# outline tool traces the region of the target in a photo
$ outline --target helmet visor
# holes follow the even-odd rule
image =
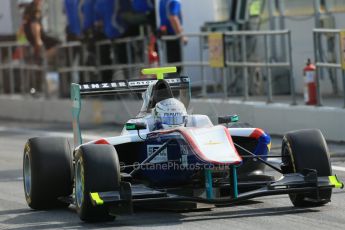
[[[160,119],[162,124],[169,125],[179,125],[184,124],[185,120],[186,117],[181,115],[179,116],[175,116],[169,115],[171,116],[161,116]]]

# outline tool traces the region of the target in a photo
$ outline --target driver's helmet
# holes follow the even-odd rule
[[[174,98],[170,98],[161,101],[156,104],[154,110],[153,109],[153,114],[156,124],[156,129],[162,129],[172,128],[183,125],[187,116],[187,112],[185,107],[182,102]]]

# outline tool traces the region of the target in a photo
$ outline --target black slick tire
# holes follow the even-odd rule
[[[97,192],[102,192],[115,191],[119,189],[120,179],[120,167],[117,153],[114,147],[110,145],[84,145],[79,148],[76,153],[75,156],[75,200],[77,212],[81,220],[88,222],[110,221],[114,220],[114,216],[109,215],[108,209],[105,205],[95,206],[93,205],[90,197],[90,193]]]
[[[67,139],[63,138],[49,137],[44,137],[42,138],[33,138],[28,140],[24,148],[23,161],[23,177],[25,198],[29,207],[39,210],[44,209],[59,208],[66,207],[70,204],[58,201],[58,197],[66,197],[72,194],[73,188],[73,166],[70,145]]]
[[[311,129],[309,130],[302,130],[290,132],[285,135],[282,142],[282,169],[284,174],[291,173],[302,172],[303,169],[313,169],[317,170],[317,176],[330,176],[332,172],[330,161],[330,156],[326,142],[320,130]],[[326,189],[319,192],[319,197],[317,197],[317,193],[308,193],[290,194],[290,199],[294,206],[299,207],[321,206],[331,201],[332,189]]]

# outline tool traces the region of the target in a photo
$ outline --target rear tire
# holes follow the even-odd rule
[[[75,197],[77,212],[81,220],[88,222],[106,221],[110,221],[114,220],[114,216],[109,215],[108,208],[102,205],[100,206],[93,206],[90,196],[90,192],[102,192],[115,191],[119,189],[120,179],[120,167],[117,153],[114,147],[110,145],[85,145],[80,147],[76,153],[75,158],[76,165],[75,168]]]
[[[73,190],[73,169],[70,145],[67,139],[63,138],[47,137],[42,138],[35,138],[29,139],[24,148],[23,165],[23,177],[25,198],[29,207],[33,209],[43,209],[67,207],[70,204],[59,201],[57,197],[62,197],[71,195]]]
[[[284,174],[289,173],[300,173],[304,169],[313,169],[317,170],[317,176],[330,176],[332,173],[328,148],[325,140],[320,130],[300,130],[287,133],[284,137],[282,144],[282,169]],[[319,200],[317,200],[317,193],[309,193],[289,194],[290,199],[294,206],[298,207],[321,206],[329,202],[332,194],[332,189],[327,189],[319,191]]]

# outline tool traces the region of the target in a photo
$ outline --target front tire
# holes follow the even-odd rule
[[[117,153],[114,147],[110,145],[86,145],[80,147],[76,153],[75,158],[76,165],[75,166],[75,200],[77,212],[81,220],[88,222],[103,221],[109,221],[114,220],[113,216],[109,215],[108,208],[102,205],[100,206],[93,206],[90,196],[90,192],[105,192],[118,190],[120,182],[120,167]]]
[[[323,176],[330,176],[332,172],[330,161],[330,156],[326,142],[320,130],[300,130],[287,133],[283,138],[282,147],[282,169],[284,174],[289,173],[301,173],[303,169],[316,169],[318,177]],[[289,194],[291,202],[297,207],[321,206],[331,201],[332,189],[324,189],[319,192],[319,197],[317,197],[317,193],[307,193]]]
[[[58,200],[59,197],[69,196],[72,192],[73,180],[73,169],[70,145],[67,139],[63,138],[47,137],[42,138],[35,138],[29,139],[24,148],[23,161],[23,177],[25,198],[29,207],[33,209],[43,209],[67,207],[69,203],[64,203]]]

